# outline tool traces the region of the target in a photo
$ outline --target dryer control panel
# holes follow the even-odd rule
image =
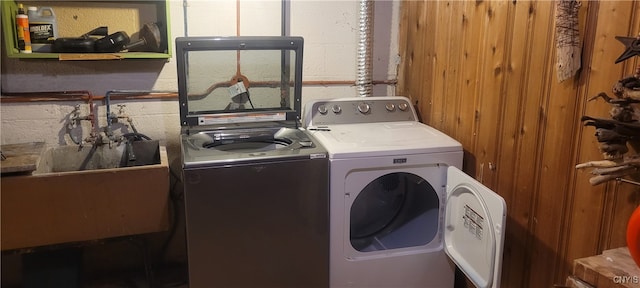
[[[326,100],[318,100],[308,103],[305,108],[304,118],[305,127],[314,127],[339,124],[348,124],[405,121],[418,121],[415,111],[408,98],[396,96],[384,96],[382,97],[371,97],[341,98]]]

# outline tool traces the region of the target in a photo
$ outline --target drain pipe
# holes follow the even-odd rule
[[[373,41],[373,20],[374,0],[360,0],[359,5],[359,39],[357,55],[357,76],[356,83],[358,91],[358,95],[361,97],[367,97],[372,96],[373,81],[372,80],[372,69],[373,49],[372,45]]]

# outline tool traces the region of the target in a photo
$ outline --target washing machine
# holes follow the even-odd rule
[[[307,132],[300,128],[303,38],[299,37],[179,37],[176,41],[181,131],[181,143],[184,192],[189,287],[292,287],[328,287],[329,280],[328,181],[328,159],[326,150]]]
[[[304,127],[329,151],[330,167],[330,285],[335,288],[350,287],[423,287],[446,288],[453,287],[455,267],[459,267],[477,287],[499,287],[502,261],[506,205],[501,197],[461,171],[463,152],[461,144],[438,130],[419,122],[410,101],[404,97],[362,97],[310,101],[305,107]]]

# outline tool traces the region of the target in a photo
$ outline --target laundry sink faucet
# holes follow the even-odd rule
[[[81,126],[81,121],[85,120],[88,121],[93,122],[93,115],[91,112],[85,116],[81,116],[80,109],[81,104],[76,104],[73,111],[70,113],[69,120],[66,125],[66,131],[70,139],[77,145],[82,146],[86,142],[92,142],[95,137],[93,129],[91,132],[91,136],[86,139],[82,140],[76,140],[72,134],[72,130],[77,127]]]

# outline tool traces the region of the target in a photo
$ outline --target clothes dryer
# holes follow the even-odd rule
[[[438,130],[417,121],[417,115],[406,97],[368,97],[364,98],[348,98],[312,101],[305,106],[305,127],[329,152],[330,168],[330,287],[453,287],[455,266],[459,267],[477,287],[499,287],[503,248],[506,205],[501,197],[461,171],[463,156],[462,145]]]

